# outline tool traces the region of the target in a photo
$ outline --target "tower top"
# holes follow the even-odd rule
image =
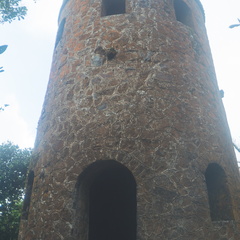
[[[201,10],[204,17],[205,20],[205,14],[203,6],[200,0],[195,0],[196,4],[197,3]],[[69,1],[72,1],[70,0],[63,0],[63,2],[60,10],[59,15],[60,16],[62,10]]]

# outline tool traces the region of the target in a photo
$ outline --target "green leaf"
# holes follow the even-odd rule
[[[4,51],[5,53],[6,48],[7,50],[8,45],[3,45],[1,46],[0,47],[0,53],[1,55]]]

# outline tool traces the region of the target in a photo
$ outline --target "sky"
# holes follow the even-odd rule
[[[63,0],[39,0],[35,3],[30,0],[23,0],[29,8],[28,13],[24,21],[15,21],[10,24],[6,23],[0,26],[0,45],[8,44],[8,48],[4,54],[0,55],[0,66],[4,67],[5,72],[0,74],[0,107],[4,104],[9,104],[10,106],[6,108],[4,112],[0,112],[0,143],[5,142],[9,140],[23,148],[28,147],[33,147],[36,133],[38,119],[39,119],[49,77],[53,51],[58,24],[57,23],[58,13]],[[240,28],[229,29],[229,25],[239,22],[236,18],[240,17],[240,0],[201,0],[205,10],[207,31],[213,57],[219,88],[224,90],[225,95],[223,100],[233,140],[240,146],[240,69],[239,65],[240,51]],[[236,153],[239,160],[240,162],[240,154]]]

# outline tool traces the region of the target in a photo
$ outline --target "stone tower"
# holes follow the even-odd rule
[[[218,88],[204,23],[204,12],[200,0],[64,0],[59,17],[59,25],[49,83],[39,124],[34,153],[30,168],[19,236],[20,240],[200,240],[240,239],[239,223],[240,219],[240,186],[238,169],[225,114]]]

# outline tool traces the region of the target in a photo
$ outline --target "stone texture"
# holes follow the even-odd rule
[[[137,240],[156,240],[160,239],[183,240],[193,239],[198,240],[240,239],[239,224],[240,187],[238,169],[225,114],[219,93],[204,23],[204,15],[198,1],[184,0],[191,10],[193,29],[176,20],[173,4],[171,0],[138,0],[126,1],[126,13],[101,17],[101,0],[70,0],[65,2],[60,14],[59,23],[66,18],[62,37],[54,51],[52,67],[49,83],[38,128],[34,154],[31,166],[35,176],[28,220],[21,220],[19,240],[75,240],[72,234],[74,222],[73,194],[78,177],[88,165],[96,161],[107,160],[114,160],[124,165],[132,172],[137,184]],[[235,221],[212,222],[210,217],[207,191],[204,174],[209,163],[219,163],[225,171],[231,196]],[[79,239],[88,240],[83,234]]]

